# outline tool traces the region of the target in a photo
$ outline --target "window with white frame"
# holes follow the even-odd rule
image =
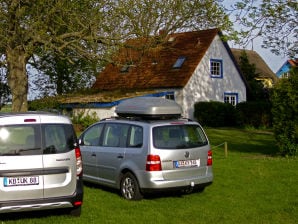
[[[222,78],[223,76],[223,65],[222,60],[218,59],[211,59],[210,62],[210,71],[211,77],[216,78]]]
[[[236,106],[238,102],[238,93],[224,93],[224,102],[226,103],[233,104],[231,105]]]

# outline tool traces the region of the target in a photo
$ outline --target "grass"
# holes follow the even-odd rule
[[[178,223],[259,223],[265,224],[284,223],[290,224],[298,223],[298,171],[298,158],[283,158],[277,155],[277,149],[272,133],[253,130],[219,129],[206,129],[213,148],[213,155],[214,183],[205,189],[204,193],[196,193],[184,195],[167,194],[150,197],[137,202],[124,200],[114,191],[92,185],[85,185],[84,203],[81,217],[75,218],[56,211],[42,212],[33,214],[29,213],[13,214],[0,218],[0,224],[21,223],[49,224],[54,223],[131,223],[153,223],[157,224]],[[228,142],[228,156],[225,157],[222,142]]]

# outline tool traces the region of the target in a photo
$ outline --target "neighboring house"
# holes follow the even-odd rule
[[[290,59],[286,61],[276,73],[276,76],[280,78],[286,77],[284,78],[288,77],[289,73],[289,70],[290,72],[291,68],[296,67],[298,66],[298,58],[294,58],[296,59]]]
[[[247,56],[247,57],[250,64],[254,64],[256,69],[257,77],[256,79],[262,82],[265,88],[272,88],[277,81],[278,79],[275,74],[266,63],[258,53],[252,50],[238,49],[236,49],[232,48],[231,50],[238,64],[240,65],[240,57],[244,50]]]
[[[105,69],[99,75],[92,89],[102,92],[98,94],[111,94],[116,91],[128,92],[132,93],[133,91],[144,94],[141,96],[157,96],[172,99],[179,103],[183,109],[183,115],[190,118],[193,118],[194,103],[201,101],[217,101],[230,103],[234,105],[238,103],[246,100],[246,85],[229,47],[222,39],[222,33],[217,29],[210,29],[201,31],[178,33],[171,34],[166,37],[166,41],[159,42],[158,37],[147,39],[141,39],[131,40],[127,42],[127,47],[120,50],[116,60],[117,63],[107,65]],[[107,102],[103,102],[97,99],[92,100],[90,96],[85,96],[74,99],[66,99],[64,107],[79,107],[84,100],[86,108],[96,107],[97,114],[102,118],[101,111],[109,110],[112,115],[115,107],[122,100],[133,96],[119,95],[118,99],[114,97],[113,101]],[[142,44],[145,43],[151,46],[150,49],[142,48]]]

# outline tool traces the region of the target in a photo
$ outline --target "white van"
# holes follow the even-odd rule
[[[0,213],[28,211],[62,208],[68,208],[71,215],[79,216],[81,212],[81,207],[83,198],[82,167],[81,153],[71,121],[66,117],[54,114],[29,112],[27,113],[14,113],[0,114]]]

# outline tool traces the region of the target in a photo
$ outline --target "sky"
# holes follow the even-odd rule
[[[271,69],[275,74],[281,66],[288,60],[288,58],[282,54],[278,56],[274,54],[269,50],[271,49],[266,49],[261,47],[262,43],[262,41],[261,37],[254,39],[253,43],[251,43],[247,46],[244,48],[248,50],[253,50],[257,52]],[[222,0],[223,5],[229,9],[238,1],[235,0]],[[231,48],[235,48],[244,49],[238,45],[234,45],[230,42],[228,43]],[[250,0],[253,2],[254,6],[258,6],[261,2],[261,0]],[[235,23],[234,24],[234,29],[238,30],[240,29],[239,24]],[[230,15],[231,20],[234,21],[233,16],[234,15]]]

